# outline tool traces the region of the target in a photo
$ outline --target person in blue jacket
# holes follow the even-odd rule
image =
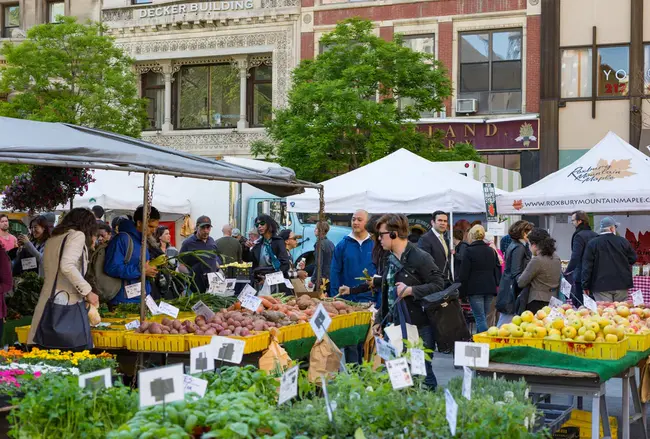
[[[125,286],[140,283],[141,269],[140,258],[143,229],[147,235],[153,235],[160,222],[160,212],[152,206],[147,226],[143,228],[143,206],[139,206],[134,213],[133,220],[123,219],[119,224],[119,233],[111,239],[107,248],[104,269],[106,274],[112,277],[122,279],[122,286],[115,298],[111,300],[111,304],[130,303],[140,303],[140,295],[128,299]],[[145,265],[145,271],[147,278],[154,278],[157,273],[157,268],[149,266],[148,261]],[[131,239],[133,249],[130,260],[125,263],[128,247]],[[146,286],[146,292],[150,295],[151,288],[148,280]],[[150,257],[147,249],[146,254],[147,261]]]
[[[364,268],[372,278],[376,271],[372,258],[374,243],[365,227],[368,220],[368,213],[364,210],[357,210],[353,216],[352,221],[352,233],[347,236],[336,245],[332,258],[330,274],[330,295],[335,296],[339,294],[347,300],[358,302],[376,302],[372,292],[365,281],[356,278],[364,277]]]

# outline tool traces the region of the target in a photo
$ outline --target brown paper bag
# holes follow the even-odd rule
[[[641,402],[644,403],[648,402],[650,399],[650,358],[649,360],[644,361],[640,369],[640,381],[639,390]]]
[[[342,353],[326,333],[322,340],[315,343],[310,353],[310,360],[308,372],[308,377],[311,382],[320,382],[320,377],[332,373],[339,371],[341,363]]]
[[[270,374],[275,374],[277,373],[282,374],[287,367],[291,364],[291,359],[285,350],[279,344],[275,335],[271,335],[271,341],[267,350],[259,359],[259,369],[265,371]]]

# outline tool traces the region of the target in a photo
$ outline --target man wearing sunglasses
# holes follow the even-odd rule
[[[180,249],[180,253],[199,251],[209,251],[214,253],[197,256],[185,256],[180,259],[190,275],[194,273],[194,280],[198,289],[197,293],[205,293],[209,286],[206,273],[217,272],[220,262],[217,255],[217,246],[215,240],[210,235],[212,228],[211,220],[208,216],[202,215],[197,220],[195,233],[184,241]]]

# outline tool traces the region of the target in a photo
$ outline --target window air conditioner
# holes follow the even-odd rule
[[[478,109],[478,103],[477,99],[458,99],[456,102],[456,113],[476,113]]]

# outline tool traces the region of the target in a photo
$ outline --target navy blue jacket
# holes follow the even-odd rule
[[[127,303],[139,303],[141,298],[137,297],[127,299],[124,286],[140,282],[141,271],[140,268],[140,259],[142,236],[141,232],[138,232],[133,221],[125,219],[120,222],[119,230],[119,234],[111,239],[106,249],[106,253],[104,270],[107,275],[123,280],[122,286],[119,292],[111,302],[112,304]],[[133,243],[133,251],[130,259],[126,265],[124,261],[127,252],[129,237]],[[147,279],[146,286],[146,291],[149,295],[152,287]],[[146,255],[146,259],[149,260],[150,256],[147,249]]]
[[[205,242],[197,238],[196,233],[183,241],[180,251],[182,253],[200,250],[207,251],[213,251],[215,255],[205,255],[200,258],[195,256],[185,256],[180,258],[181,262],[189,268],[194,275],[194,279],[199,293],[205,293],[209,286],[206,274],[217,271],[219,263],[217,252],[217,246],[215,241],[212,237],[208,237],[207,241]]]
[[[573,279],[576,284],[581,284],[582,276],[582,261],[586,247],[589,241],[598,236],[596,232],[592,231],[590,227],[581,224],[578,229],[574,232],[571,243],[572,251],[569,263],[565,271],[568,274],[573,272]]]
[[[351,288],[351,294],[345,297],[346,300],[357,302],[368,302],[375,301],[372,293],[364,282],[356,279],[364,276],[363,271],[365,268],[372,277],[376,272],[376,266],[373,264],[372,255],[374,244],[370,237],[364,241],[362,245],[350,236],[347,236],[337,244],[334,250],[330,273],[330,296],[336,296],[340,286],[347,286]]]

